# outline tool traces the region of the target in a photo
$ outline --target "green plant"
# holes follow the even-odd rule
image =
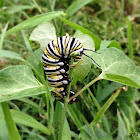
[[[140,71],[131,60],[122,52],[122,48],[116,40],[108,41],[102,40],[89,30],[73,22],[70,22],[69,18],[81,8],[90,1],[88,1],[83,4],[79,5],[80,0],[76,0],[68,9],[65,16],[62,12],[55,12],[52,7],[52,12],[30,18],[15,26],[7,31],[7,24],[1,35],[0,49],[0,58],[4,57],[20,61],[23,65],[10,66],[0,71],[0,100],[1,104],[0,111],[0,131],[5,124],[2,120],[5,120],[7,127],[8,135],[11,140],[16,139],[28,139],[30,134],[30,138],[37,136],[38,139],[60,139],[64,140],[73,138],[74,139],[113,139],[115,134],[117,133],[117,139],[129,139],[129,133],[138,132],[137,127],[134,126],[136,122],[132,112],[134,108],[139,115],[138,105],[134,103],[134,95],[138,96],[137,90],[133,91],[132,87],[140,88]],[[74,88],[76,93],[72,98],[65,100],[65,104],[54,100],[54,97],[50,94],[53,88],[48,86],[48,85],[44,78],[44,74],[41,61],[42,50],[51,39],[50,36],[59,36],[65,34],[63,22],[77,30],[73,36],[79,39],[83,44],[85,48],[89,47],[93,50],[95,49],[101,54],[90,53],[89,55],[102,67],[100,69],[93,65],[91,60],[90,62],[88,58],[83,57],[83,62],[76,68],[70,70],[70,75],[73,79],[71,84],[75,87],[79,85],[78,90]],[[3,50],[3,44],[4,38],[13,33],[17,33],[17,31],[21,31],[26,48],[25,49],[29,54],[28,58],[24,58],[18,53],[6,50]],[[112,116],[108,117],[111,114],[105,114],[105,111],[109,108],[112,103],[114,103],[113,109],[117,110],[117,115],[118,119]],[[25,31],[23,30],[40,24],[29,37],[33,41],[29,41]],[[79,95],[80,98],[79,104],[68,105],[69,100]],[[129,45],[132,49],[131,32],[131,27],[128,19],[128,31]],[[14,101],[16,100],[22,103],[27,103],[22,111]],[[112,131],[111,125],[118,121],[118,130]],[[55,27],[52,25],[48,26],[47,21],[53,20]],[[34,49],[34,40],[41,44]],[[31,107],[33,111],[31,115],[27,115]],[[44,39],[40,38],[39,33],[43,33]],[[29,131],[28,127],[32,128],[32,132]],[[15,123],[19,125],[17,130]],[[2,135],[3,131],[1,131],[0,135],[3,139]],[[130,56],[132,56],[132,50],[130,51]],[[126,89],[129,91],[124,91],[121,89]],[[109,118],[114,121],[109,122]],[[130,102],[133,103],[129,108]],[[84,83],[81,80],[85,78]],[[88,116],[85,114],[88,110]],[[46,31],[52,30],[51,33]],[[60,28],[56,26],[60,24]],[[9,104],[12,109],[7,106]],[[86,110],[83,114],[82,110]],[[80,80],[81,84],[78,83]],[[114,94],[111,95],[112,91]],[[105,101],[108,97],[109,99]],[[137,137],[132,137],[136,139]]]

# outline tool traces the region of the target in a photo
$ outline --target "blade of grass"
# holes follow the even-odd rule
[[[127,32],[128,44],[128,48],[129,56],[132,60],[133,58],[133,48],[132,37],[132,33],[131,24],[129,18],[127,18]]]
[[[96,107],[97,107],[98,111],[101,109],[100,104],[98,102],[89,88],[87,88],[88,92],[92,98],[93,102],[94,102]],[[107,120],[104,114],[103,115],[102,120],[104,124],[105,128],[108,133],[110,133],[110,128]]]
[[[21,30],[21,31],[23,38],[23,39],[28,50],[32,51],[32,49],[28,40],[25,34],[24,30]]]
[[[3,43],[6,32],[6,31],[8,27],[9,21],[5,26],[3,31],[2,32],[0,40],[0,51],[3,47]]]
[[[8,35],[15,32],[19,31],[23,29],[30,28],[37,25],[47,21],[49,21],[57,17],[58,16],[62,15],[64,13],[61,11],[53,11],[55,12],[50,12],[46,13],[36,16],[33,17],[26,20],[10,29],[6,32],[6,35]]]
[[[9,137],[10,140],[21,140],[21,139],[16,126],[11,113],[8,105],[7,102],[2,102],[1,104],[4,116],[8,131]]]
[[[93,0],[77,0],[73,2],[68,8],[66,12],[66,13],[68,16],[72,16],[74,14],[81,8]]]
[[[120,87],[107,101],[100,110],[95,117],[91,124],[93,124],[93,125],[98,123],[98,122],[101,118],[102,116],[109,107],[117,97],[122,89],[122,87]]]

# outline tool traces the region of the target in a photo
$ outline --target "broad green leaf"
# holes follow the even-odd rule
[[[18,99],[22,97],[31,96],[41,94],[46,92],[46,90],[45,86],[38,82],[34,76],[33,73],[29,67],[24,65],[23,65],[15,66],[10,66],[0,71],[0,102],[16,99]],[[52,89],[51,87],[50,90]]]
[[[37,121],[33,118],[30,116],[26,114],[15,110],[11,110],[12,115],[15,122],[20,124],[24,124],[23,125],[31,127],[39,130],[45,134],[49,135],[50,134],[50,130],[42,124],[41,123]]]
[[[102,40],[100,46],[100,50],[103,49],[107,48],[108,47],[114,47],[118,49],[122,50],[121,46],[120,45],[117,41],[113,40],[112,41]]]
[[[66,12],[66,13],[68,16],[72,16],[74,14],[81,8],[93,0],[77,0],[73,2],[68,8]]]
[[[37,69],[40,73],[42,76],[44,72],[44,69],[42,74],[41,69],[42,71],[43,67],[44,66],[40,67],[40,63],[42,63],[42,56],[43,50],[40,49],[40,48],[32,52],[29,52],[29,57],[27,59],[27,63],[28,61],[31,65],[32,64],[33,67]]]
[[[134,87],[140,88],[140,71],[136,66],[133,61],[126,56],[123,52],[115,48],[108,48],[100,51],[101,54],[94,54],[93,59],[101,66],[102,72],[101,76],[105,79],[117,82]]]
[[[48,22],[44,23],[43,23],[35,28],[32,32],[30,36],[30,40],[35,41],[37,41],[43,49],[44,48],[45,48],[49,42],[55,39],[56,37],[56,31],[54,25]]]
[[[128,135],[129,135],[126,129],[125,123],[124,122],[118,110],[117,109],[118,123],[118,135],[117,140],[123,140],[128,139]]]
[[[0,58],[3,57],[12,58],[10,59],[15,59],[25,62],[26,60],[22,58],[19,54],[11,51],[5,50],[0,50]]]
[[[75,23],[69,21],[63,18],[58,18],[70,26],[76,29],[77,30],[81,31],[83,34],[87,34],[88,35],[93,39],[95,44],[95,48],[98,50],[100,46],[101,40],[101,39],[94,34],[92,32],[85,28]]]
[[[8,30],[6,34],[8,35],[15,32],[19,31],[23,29],[30,28],[42,23],[45,22],[49,21],[63,14],[63,12],[61,11],[55,11],[53,12],[49,12],[41,15],[35,16],[26,20],[21,23],[20,23],[12,28]]]
[[[91,59],[83,55],[82,58],[83,61],[78,67],[73,70],[73,79],[72,84],[75,84],[77,80],[78,81],[80,79],[82,79],[86,77],[89,72],[90,71],[92,62]],[[95,49],[95,45],[91,37],[87,35],[81,35],[76,38],[80,41],[78,42],[81,42],[82,43],[84,48],[86,49],[90,49],[94,51]],[[86,51],[86,50],[83,52],[89,56],[92,56],[93,54],[94,53],[90,51]]]

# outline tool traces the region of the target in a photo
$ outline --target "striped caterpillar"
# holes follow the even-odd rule
[[[71,37],[68,35],[60,37],[59,37],[50,42],[45,49],[42,56],[43,67],[47,78],[50,86],[55,87],[55,89],[54,90],[59,93],[64,97],[67,96],[68,92],[67,91],[67,86],[71,80],[70,78],[69,80],[69,76],[67,72],[69,71],[70,67],[70,62],[72,55],[74,58],[74,62],[78,62],[81,58],[83,54],[84,55],[88,57],[91,58],[85,54],[84,54],[84,50],[88,50],[83,48],[83,45],[75,38]],[[72,99],[71,103],[77,101],[76,97]],[[74,95],[74,92],[70,91],[70,97]],[[55,95],[57,100],[61,100],[61,97],[59,97],[56,95]],[[96,63],[92,58],[91,59]],[[90,51],[92,51],[93,50],[89,50]]]

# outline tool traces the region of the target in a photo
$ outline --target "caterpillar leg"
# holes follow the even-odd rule
[[[74,99],[69,102],[71,104],[73,104],[74,102],[78,102],[78,98],[76,97],[77,98],[72,98]],[[72,91],[70,91],[70,97],[72,97],[75,93]]]

